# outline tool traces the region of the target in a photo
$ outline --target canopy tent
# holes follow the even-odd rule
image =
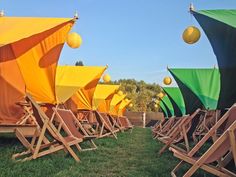
[[[218,69],[214,68],[212,69],[169,69],[170,72],[175,79],[181,91],[184,98],[186,109],[186,113],[188,114],[192,114],[195,110],[199,108],[208,109],[216,109],[219,97],[220,87],[220,74]]]
[[[23,110],[15,103],[22,100],[26,92],[30,93],[38,102],[54,103],[56,99],[54,91],[55,89],[51,83],[55,83],[56,66],[67,35],[74,23],[74,19],[68,18],[44,18],[22,17],[0,17],[0,63],[0,86],[1,84],[0,95],[1,99],[0,106],[0,123],[5,123],[3,124],[11,123],[15,124],[23,115]]]
[[[167,107],[164,102],[161,101],[160,103],[160,107],[164,115],[164,117],[171,117],[169,109]]]
[[[73,104],[75,105],[77,109],[84,110],[93,110],[93,99],[95,90],[98,83],[102,75],[107,68],[107,66],[103,66],[105,67],[96,67],[92,68],[96,71],[96,74],[92,80],[90,80],[89,84],[88,84],[84,87],[80,89],[67,101],[67,105],[70,104],[70,105]],[[81,75],[81,77],[86,77],[85,75]]]
[[[122,101],[126,96],[126,94],[121,95],[117,94],[114,94],[112,99],[110,103],[110,108],[109,113],[112,115],[118,116],[116,115],[118,115],[119,107]]]
[[[164,92],[167,94],[173,106],[174,110],[176,116],[181,116],[186,114],[184,99],[180,90],[178,87],[163,87]]]
[[[208,38],[210,42],[217,59],[219,68],[221,75],[221,84],[220,95],[218,104],[218,108],[222,109],[233,106],[231,105],[236,102],[236,78],[235,80],[236,72],[236,52],[235,48],[236,44],[236,10],[202,10],[198,11],[192,11],[194,16],[201,26]]]
[[[58,66],[57,68],[56,81],[56,90],[57,102],[59,103],[63,103],[69,99],[75,93],[80,89],[81,89],[88,86],[92,82],[97,79],[98,75],[99,75],[104,71],[104,67],[94,66]]]
[[[162,101],[163,103],[168,109],[167,108],[168,117],[174,116],[175,114],[173,106],[168,96],[166,95],[161,99],[161,103]]]
[[[102,112],[107,113],[109,109],[109,106],[110,96],[115,94],[119,88],[121,86],[119,85],[112,85],[102,84],[98,84],[96,87],[93,99],[93,109]]]
[[[122,100],[121,104],[119,106],[118,112],[118,116],[123,116],[125,111],[126,111],[127,106],[131,103],[131,100],[127,100],[125,99],[123,100]]]

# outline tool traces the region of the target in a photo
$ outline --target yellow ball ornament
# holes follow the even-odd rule
[[[123,95],[123,93],[120,89],[120,91],[118,91],[118,95],[121,96]]]
[[[184,31],[182,35],[183,40],[187,43],[189,44],[193,44],[197,42],[200,38],[201,34],[200,30],[196,27],[194,26],[191,26],[187,27]]]
[[[164,96],[165,96],[163,92],[160,92],[157,96],[162,99]]]
[[[130,102],[129,107],[132,108],[133,106],[132,102],[131,104]]]
[[[67,36],[66,43],[67,41],[68,46],[71,46],[69,47],[76,49],[74,48],[78,48],[80,47],[82,43],[82,39],[80,35],[75,32],[71,32],[73,33],[69,33]]]
[[[156,104],[153,106],[156,108],[160,107]]]
[[[166,85],[170,85],[172,83],[172,79],[169,77],[165,77],[163,80],[164,84]]]
[[[128,102],[130,100],[127,98],[126,97],[125,102]]]
[[[103,76],[103,81],[106,83],[110,82],[111,78],[110,75],[106,74]]]

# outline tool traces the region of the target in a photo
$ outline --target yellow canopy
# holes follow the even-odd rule
[[[104,67],[100,67],[94,66],[96,67],[90,66],[59,66],[57,67],[56,84],[56,92],[58,104],[66,101],[74,94],[79,90],[85,87],[92,82],[92,81],[97,79],[98,75],[99,75],[104,71]]]
[[[23,99],[26,90],[28,92],[38,101],[48,103],[55,103],[55,76],[57,63],[64,43],[67,35],[74,23],[74,20],[69,18],[52,18],[6,17],[0,17],[0,71],[0,83],[1,87],[0,92],[1,101],[0,104],[0,123],[16,123],[18,119],[22,116],[22,109],[18,106],[15,103]]]
[[[125,94],[120,96],[121,95],[115,94],[114,95],[111,101],[110,106],[110,112],[109,110],[110,114],[115,115],[119,114],[118,113],[119,107],[119,105],[121,102],[126,96]]]
[[[98,84],[96,87],[96,88],[93,99],[93,109],[95,110],[99,108],[100,106],[100,110],[102,106],[105,106],[105,110],[106,108],[106,99],[112,94],[113,94],[119,89],[120,85],[112,85]]]
[[[92,70],[96,70],[97,73],[95,77],[91,80],[90,80],[89,84],[88,84],[83,88],[79,89],[71,98],[68,102],[70,102],[71,105],[72,103],[76,105],[77,109],[82,109],[91,110],[93,109],[92,104],[93,106],[93,98],[95,90],[96,87],[102,75],[107,68],[107,66],[103,66],[105,67],[95,67],[92,69],[91,67],[91,73],[92,71]],[[83,77],[87,77],[84,75],[80,76]]]
[[[121,104],[120,104],[118,112],[118,116],[123,116],[124,112],[125,112],[126,108],[131,102],[131,100],[126,101],[126,99],[122,100]]]

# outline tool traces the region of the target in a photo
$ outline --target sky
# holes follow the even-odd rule
[[[76,10],[79,14],[80,18],[71,30],[80,34],[83,40],[81,47],[77,49],[72,49],[65,44],[59,60],[59,65],[74,65],[76,61],[82,60],[85,65],[100,66],[108,64],[109,68],[106,72],[109,73],[113,80],[122,79],[130,79],[143,80],[149,83],[157,83],[161,85],[164,77],[170,75],[167,70],[167,66],[170,68],[208,68],[218,64],[210,44],[201,28],[195,19],[188,11],[189,4],[193,3],[196,10],[223,9],[236,9],[236,0],[137,0],[0,0],[0,9],[4,10],[6,16],[24,16],[57,17],[73,17]],[[201,31],[201,38],[195,45],[189,45],[183,42],[182,35],[184,29],[192,25],[198,27]]]

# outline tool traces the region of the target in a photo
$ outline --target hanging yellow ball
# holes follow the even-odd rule
[[[163,83],[166,85],[170,85],[172,83],[172,79],[170,77],[166,77],[163,79]]]
[[[123,93],[120,89],[120,92],[119,90],[117,94],[120,96],[124,95],[123,94]]]
[[[184,31],[182,35],[183,40],[187,43],[189,44],[193,44],[197,42],[200,38],[201,37],[201,33],[199,29],[197,27],[193,26],[188,26],[190,27],[187,27]]]
[[[133,106],[132,102],[131,104],[130,102],[129,107],[132,108]]]
[[[156,108],[160,107],[156,104],[153,106]]]
[[[75,32],[71,32],[73,33],[69,33],[67,36],[66,41],[68,45],[69,46],[71,46],[69,47],[76,49],[74,48],[78,48],[80,47],[82,43],[82,39],[80,35]]]
[[[103,81],[106,83],[110,82],[111,78],[110,75],[106,74],[103,76]]]
[[[157,96],[162,99],[164,96],[165,96],[163,92],[160,92]]]
[[[130,100],[127,98],[126,97],[125,102],[128,102]]]

